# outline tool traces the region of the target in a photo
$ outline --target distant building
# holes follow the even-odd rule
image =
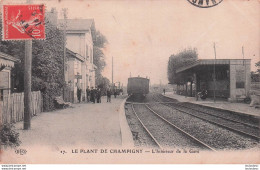
[[[225,98],[231,100],[229,101],[234,101],[238,98],[245,97],[249,97],[249,92],[251,85],[251,78],[250,74],[251,68],[251,59],[218,59],[214,61],[214,59],[201,59],[189,65],[184,66],[178,69],[175,73],[185,75],[186,78],[187,76],[186,83],[193,87],[186,88],[186,90],[182,88],[182,93],[190,96],[194,96],[196,92],[202,91],[204,89],[208,91],[208,96],[213,98],[215,90],[215,96],[219,98]],[[215,66],[215,70],[216,82],[214,85],[214,64]]]
[[[7,54],[0,52],[0,85],[0,96],[1,96],[0,100],[4,99],[3,98],[3,95],[10,94],[11,92],[11,68],[15,67],[14,66],[14,63],[19,61],[19,59],[17,59]]]
[[[87,86],[91,87],[95,87],[95,71],[96,67],[93,63],[93,38],[95,30],[94,19],[67,19],[65,24],[64,20],[58,20],[58,24],[61,30],[65,28],[61,26],[66,24],[66,46],[69,50],[70,54],[75,53],[76,57],[75,56],[72,63],[72,58],[69,59],[67,65],[68,69],[67,70],[67,74],[71,76],[67,76],[66,81],[68,83],[72,83],[72,88],[74,92],[74,101],[77,101],[76,98],[77,87],[80,87],[82,90],[82,99],[84,100],[86,96],[86,90]],[[73,67],[74,80],[72,80],[72,69]]]

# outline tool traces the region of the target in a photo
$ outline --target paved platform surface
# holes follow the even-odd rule
[[[23,130],[23,122],[19,122],[15,124],[16,131],[20,133],[19,137],[22,143],[19,148],[27,150],[28,155],[20,156],[22,160],[26,159],[29,163],[44,162],[50,163],[55,160],[50,158],[55,155],[58,156],[63,155],[62,151],[71,152],[72,149],[76,149],[80,150],[82,148],[87,149],[112,148],[129,147],[133,146],[132,137],[131,133],[124,114],[124,104],[126,97],[120,96],[116,98],[112,97],[112,103],[107,103],[105,97],[102,98],[102,103],[98,103],[94,104],[90,103],[85,103],[73,104],[74,108],[70,108],[48,112],[44,112],[32,118],[31,125],[31,130],[27,131]],[[11,149],[4,152],[2,160],[7,162],[14,163],[10,157],[15,157],[16,160],[19,160]],[[43,152],[46,156],[41,156]],[[37,149],[41,153],[37,153]],[[47,156],[49,153],[50,157]]]
[[[175,94],[176,93],[171,92],[167,92],[166,91],[165,96],[176,99],[181,102],[188,102],[207,106],[221,109],[228,110],[240,113],[245,114],[256,116],[260,118],[260,109],[255,109],[254,107],[250,107],[249,104],[241,103],[233,103],[226,101],[218,101],[217,99],[215,103],[212,99],[201,100],[200,98],[197,102],[195,98],[196,97],[187,97]]]

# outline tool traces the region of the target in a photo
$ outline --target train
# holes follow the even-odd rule
[[[130,77],[129,79],[128,77],[127,92],[129,96],[132,95],[137,95],[146,96],[149,92],[149,84],[150,80],[148,78],[136,77]]]

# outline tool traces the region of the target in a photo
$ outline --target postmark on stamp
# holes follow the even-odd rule
[[[193,5],[200,8],[208,8],[213,7],[221,3],[223,0],[186,0],[189,2]]]
[[[43,5],[38,5],[35,4],[31,5],[3,5],[3,13],[2,17],[3,25],[3,30],[2,34],[3,36],[3,40],[20,40],[41,39],[45,39],[45,25],[44,21],[45,15],[45,6]]]

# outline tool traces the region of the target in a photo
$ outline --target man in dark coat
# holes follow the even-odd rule
[[[87,102],[91,101],[90,100],[90,92],[89,85],[86,90]]]
[[[97,94],[96,92],[97,96],[97,103],[101,103],[101,89],[99,87],[97,90]]]
[[[111,102],[111,91],[110,86],[107,90],[107,102]]]
[[[90,95],[90,100],[94,105],[95,103],[95,90],[92,86],[91,88]]]
[[[80,87],[77,87],[77,97],[80,104],[81,100],[81,95],[82,89],[81,91]]]
[[[117,95],[117,91],[118,90],[114,89],[114,96],[116,99]]]

